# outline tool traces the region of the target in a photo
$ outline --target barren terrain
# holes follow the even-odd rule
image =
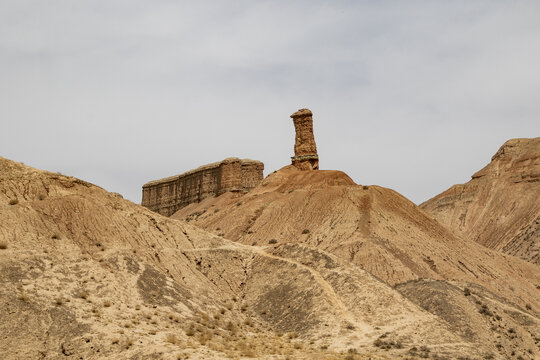
[[[0,157],[0,358],[5,359],[186,359],[262,358],[281,359],[504,358],[520,356],[531,360],[538,352],[538,303],[534,296],[539,275],[534,265],[502,255],[456,237],[401,196],[388,189],[356,186],[344,173],[316,171],[299,173],[287,168],[270,176],[260,187],[240,198],[228,193],[188,209],[187,222],[162,216],[77,178],[35,169]],[[462,253],[458,260],[453,245],[461,247]]]
[[[232,194],[215,198],[209,198],[197,204],[192,204],[178,211],[172,218],[182,219],[226,238],[246,244],[265,245],[270,242],[302,244],[329,252],[366,270],[392,286],[403,282],[424,278],[477,283],[523,307],[528,303],[539,309],[537,284],[540,284],[540,274],[537,266],[511,256],[505,255],[454,234],[417,206],[393,190],[377,186],[358,186],[344,173],[337,171],[300,171],[288,166],[268,176],[261,185],[246,195],[240,196]]]
[[[475,241],[489,248],[522,258],[540,266],[540,137],[530,139],[513,139],[506,142],[496,153],[489,164],[473,175],[469,183],[456,185],[422,204],[421,207],[435,216],[437,220],[446,225],[458,234]]]

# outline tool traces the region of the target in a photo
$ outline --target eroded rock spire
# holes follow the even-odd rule
[[[296,133],[294,150],[295,156],[291,157],[294,166],[301,170],[319,170],[319,162],[313,130],[312,112],[308,109],[301,109],[289,116],[293,119]]]

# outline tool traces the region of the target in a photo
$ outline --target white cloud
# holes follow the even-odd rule
[[[486,163],[501,144],[509,138],[539,136],[540,92],[540,24],[536,19],[540,6],[537,2],[455,2],[433,1],[393,2],[308,1],[276,2],[80,1],[17,1],[0,1],[0,82],[1,155],[38,167],[68,173],[89,180],[138,202],[141,184],[151,179],[170,175],[230,156],[257,158],[265,162],[267,172],[287,164],[293,148],[293,127],[288,115],[303,106],[314,110],[315,127],[322,167],[344,170],[360,183],[392,187],[417,203],[468,177]]]

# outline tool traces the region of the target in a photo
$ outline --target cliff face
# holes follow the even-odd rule
[[[169,216],[189,204],[200,201],[208,197],[220,195],[228,191],[237,191],[246,192],[258,185],[263,179],[264,164],[262,162],[248,159],[228,158],[223,161],[206,165],[182,174],[146,183],[143,187],[142,205],[162,215]]]
[[[500,148],[486,167],[474,174],[468,183],[456,185],[422,204],[421,207],[435,216],[437,220],[446,225],[456,232],[489,248],[520,257],[533,263],[540,265],[540,137],[530,139],[513,139],[508,141]]]

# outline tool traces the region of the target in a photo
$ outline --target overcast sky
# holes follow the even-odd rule
[[[257,159],[265,162],[265,175],[290,163],[294,142],[294,127],[289,115],[303,107],[312,109],[321,169],[345,170],[358,184],[376,184],[394,189],[418,204],[457,183],[467,182],[473,173],[485,166],[500,146],[511,137],[540,137],[540,1],[283,1],[63,0],[0,0],[0,156],[40,168],[82,178],[139,203],[142,185],[150,180],[176,174],[231,156]]]

